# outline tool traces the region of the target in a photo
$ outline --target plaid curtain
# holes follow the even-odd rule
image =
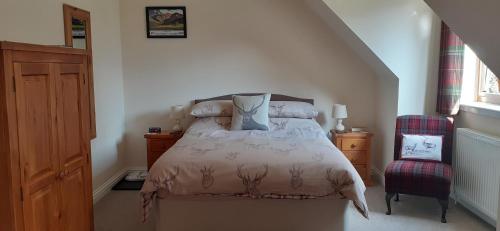
[[[438,91],[437,106],[437,113],[444,115],[457,115],[459,108],[459,101],[461,94],[464,50],[464,42],[454,33],[450,29],[444,22],[442,22],[441,37],[440,59]]]

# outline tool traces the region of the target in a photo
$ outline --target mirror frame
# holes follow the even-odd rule
[[[65,46],[69,47],[73,47],[72,24],[72,19],[75,18],[80,20],[85,21],[86,44],[87,64],[87,74],[88,92],[89,104],[90,132],[89,130],[90,138],[92,139],[96,138],[96,131],[95,110],[94,85],[93,77],[92,46],[91,25],[90,12],[67,4],[63,4],[64,33],[65,37]]]
[[[69,47],[73,47],[72,28],[72,17],[86,22],[85,30],[86,36],[86,50],[91,53],[92,52],[91,39],[91,29],[90,12],[78,8],[67,4],[63,4],[64,25],[65,41],[65,45]]]

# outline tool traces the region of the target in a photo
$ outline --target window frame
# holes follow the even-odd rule
[[[476,87],[475,91],[476,101],[486,103],[500,105],[500,94],[496,93],[489,93],[485,91],[484,92],[485,87],[485,83],[487,74],[487,70],[491,72],[485,64],[478,58],[477,59],[477,66]],[[498,83],[499,91],[500,89],[500,81],[499,79]]]

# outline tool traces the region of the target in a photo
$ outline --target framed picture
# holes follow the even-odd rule
[[[187,38],[186,15],[186,7],[146,7],[147,34],[147,38]]]

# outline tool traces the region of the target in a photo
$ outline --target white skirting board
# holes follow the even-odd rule
[[[95,204],[111,191],[111,190],[116,183],[117,183],[131,171],[144,170],[146,170],[146,167],[128,167],[130,168],[125,168],[117,172],[111,177],[101,185],[94,190],[93,193],[93,204]]]

